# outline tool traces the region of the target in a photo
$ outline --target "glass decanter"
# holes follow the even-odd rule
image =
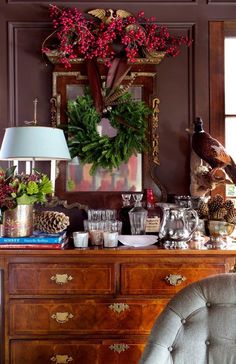
[[[131,198],[131,194],[122,194],[122,206],[119,213],[119,218],[122,222],[122,234],[125,235],[129,235],[131,234],[131,230],[129,216],[129,212],[132,208],[131,201],[130,203]]]
[[[129,217],[131,229],[131,234],[134,235],[141,235],[145,234],[147,214],[148,214],[147,210],[142,207],[142,203],[141,203],[143,195],[144,194],[133,194],[134,203],[134,207],[129,211]]]

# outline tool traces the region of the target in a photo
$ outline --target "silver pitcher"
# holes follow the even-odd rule
[[[187,242],[190,240],[193,233],[198,225],[198,217],[197,213],[194,209],[188,208],[163,206],[163,218],[161,224],[159,235],[159,239],[163,239],[165,248],[174,249],[187,249],[188,247]]]

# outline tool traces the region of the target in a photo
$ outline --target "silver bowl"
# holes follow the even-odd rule
[[[234,224],[229,223],[225,221],[211,220],[207,221],[207,225],[209,233],[210,240],[205,243],[205,246],[209,249],[223,249],[227,247],[227,237],[231,235],[233,233],[235,226]]]

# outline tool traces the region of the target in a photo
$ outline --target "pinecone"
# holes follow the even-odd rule
[[[227,210],[223,207],[219,208],[216,212],[215,210],[214,212],[210,214],[210,219],[213,220],[224,220],[226,215],[227,215]]]
[[[209,212],[208,203],[201,201],[198,208],[197,212],[200,219],[203,219],[208,217]]]
[[[69,224],[69,217],[62,212],[52,211],[36,211],[34,217],[34,221],[35,229],[38,230],[49,233],[58,233],[66,229]]]
[[[209,200],[208,205],[210,214],[214,214],[213,213],[218,211],[221,207],[222,209],[224,202],[224,198],[220,195],[218,194],[216,195]]]
[[[236,224],[236,209],[234,209],[227,212],[226,218],[225,218],[228,223]]]
[[[231,211],[234,210],[234,204],[232,200],[226,200],[224,204],[224,208],[228,209],[227,210],[227,211]]]

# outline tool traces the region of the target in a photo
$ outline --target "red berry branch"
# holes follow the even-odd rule
[[[75,58],[94,59],[102,59],[107,66],[111,66],[112,61],[116,56],[125,57],[130,63],[135,62],[136,58],[146,57],[147,54],[155,56],[155,52],[165,52],[166,56],[174,57],[178,55],[182,45],[189,46],[192,42],[186,37],[175,37],[170,35],[167,27],[158,25],[154,17],[149,18],[145,17],[144,12],[140,11],[137,15],[133,15],[123,10],[114,11],[111,9],[106,10],[102,9],[97,9],[90,11],[85,16],[78,8],[67,8],[61,9],[54,5],[50,5],[50,14],[55,31],[51,34],[56,36],[57,42],[54,48],[59,52],[59,59],[66,67],[70,67],[70,60]],[[51,51],[44,44],[42,51],[45,52]],[[110,17],[105,15],[110,12]],[[91,14],[97,14],[91,17]],[[123,18],[122,14],[126,14]]]

